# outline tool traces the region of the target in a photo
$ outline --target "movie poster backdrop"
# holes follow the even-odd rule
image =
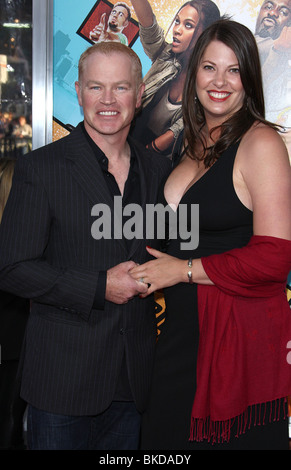
[[[53,80],[53,139],[57,139],[67,133],[83,119],[82,112],[78,104],[75,88],[77,77],[78,60],[81,53],[92,44],[103,38],[107,33],[110,15],[116,4],[105,0],[84,0],[80,2],[76,0],[54,0],[53,45],[54,49]],[[214,0],[220,11],[221,15],[227,14],[231,18],[244,24],[255,34],[259,49],[262,65],[266,106],[266,118],[283,126],[286,131],[284,135],[291,160],[291,4],[291,0],[279,0],[282,7],[277,16],[272,14],[272,5],[278,0]],[[138,54],[142,62],[144,76],[151,67],[151,61],[144,51],[139,36],[139,24],[130,0],[124,0],[130,11],[130,17],[119,34],[120,40],[127,44]],[[169,28],[178,10],[186,1],[180,0],[149,0],[158,23],[167,34],[166,39],[171,45],[172,39],[172,32]]]

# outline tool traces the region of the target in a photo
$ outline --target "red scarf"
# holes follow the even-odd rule
[[[232,433],[237,436],[252,424],[263,423],[264,417],[259,417],[266,403],[271,404],[274,419],[279,401],[291,394],[291,366],[287,360],[287,344],[291,339],[291,312],[285,292],[286,280],[291,267],[291,241],[265,236],[253,236],[247,246],[239,249],[234,249],[225,253],[202,258],[202,263],[207,274],[215,286],[198,285],[198,301],[200,332],[197,372],[197,389],[193,405],[190,440],[228,441]],[[250,415],[255,405],[256,417]]]

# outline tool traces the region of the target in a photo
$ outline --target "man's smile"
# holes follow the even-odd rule
[[[116,111],[99,111],[97,114],[104,116],[114,116],[118,114],[118,112]]]

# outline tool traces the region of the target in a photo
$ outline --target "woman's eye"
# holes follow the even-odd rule
[[[191,23],[185,23],[185,28],[188,29],[193,29],[195,26]]]

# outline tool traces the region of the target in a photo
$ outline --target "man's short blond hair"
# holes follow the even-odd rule
[[[118,42],[103,42],[97,43],[93,45],[83,52],[79,59],[78,70],[78,81],[81,82],[84,67],[84,63],[89,56],[95,53],[99,53],[104,55],[109,56],[113,53],[123,54],[129,57],[132,63],[134,70],[138,87],[142,82],[142,65],[140,60],[137,54],[129,47],[125,45]]]

